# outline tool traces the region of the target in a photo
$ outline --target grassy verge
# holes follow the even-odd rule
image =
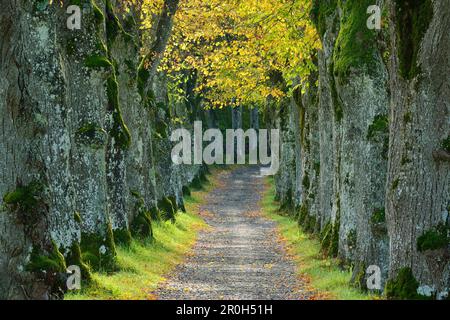
[[[151,294],[172,270],[186,258],[196,241],[199,231],[207,229],[207,225],[198,214],[200,205],[205,202],[205,195],[218,183],[215,172],[218,169],[212,169],[213,175],[209,176],[209,182],[205,183],[201,191],[192,191],[191,196],[185,198],[186,213],[178,213],[176,223],[167,222],[153,223],[154,240],[141,241],[133,240],[129,247],[117,246],[117,253],[118,263],[120,271],[112,274],[98,273],[93,274],[93,281],[91,285],[77,292],[68,293],[65,298],[69,300],[86,300],[99,299],[103,300],[116,299],[154,299],[155,297]]]
[[[291,255],[297,266],[297,271],[300,277],[306,280],[313,290],[319,292],[315,298],[320,299],[353,300],[364,300],[374,298],[361,292],[349,285],[351,272],[343,270],[338,266],[338,260],[323,257],[320,251],[320,242],[312,236],[303,232],[299,227],[296,221],[290,217],[280,214],[279,210],[279,205],[274,201],[275,189],[273,181],[270,177],[267,182],[268,186],[264,194],[262,202],[263,213],[269,218],[277,222],[281,238],[287,243],[289,255]]]

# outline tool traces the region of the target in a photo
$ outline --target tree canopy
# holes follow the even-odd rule
[[[202,94],[207,107],[222,107],[228,105],[240,105],[263,104],[268,97],[279,99],[285,96],[295,85],[304,81],[315,67],[312,58],[320,45],[317,33],[309,17],[312,0],[181,0],[175,18],[174,28],[160,70],[164,70],[174,83],[180,84],[171,90],[172,95],[181,97],[180,85],[187,80],[186,74],[195,72],[197,81],[195,91]],[[144,13],[148,18],[152,16],[150,12],[160,10],[161,4],[157,1],[146,1]],[[151,28],[151,24],[147,18],[147,28]]]

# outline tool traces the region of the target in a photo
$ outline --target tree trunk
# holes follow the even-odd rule
[[[323,30],[321,29],[322,50],[318,52],[319,85],[318,92],[319,99],[318,122],[320,133],[320,176],[319,180],[318,193],[320,200],[321,224],[323,227],[321,234],[321,242],[324,253],[334,256],[337,255],[339,226],[339,212],[335,209],[336,205],[334,187],[334,165],[336,162],[334,128],[333,124],[335,111],[333,94],[335,91],[332,60],[333,62],[333,52],[337,35],[339,28],[338,18],[336,10],[332,10],[325,12],[319,12],[321,22],[324,26]]]
[[[0,68],[0,114],[1,119],[0,159],[1,167],[0,192],[2,200],[0,219],[0,297],[4,299],[51,299],[59,297],[57,282],[58,274],[65,272],[64,261],[58,260],[58,270],[53,270],[43,274],[37,266],[35,256],[40,255],[50,256],[54,252],[70,253],[71,247],[79,241],[79,228],[74,218],[75,208],[72,183],[70,176],[70,149],[72,144],[69,132],[71,121],[69,109],[65,97],[68,91],[66,84],[64,53],[60,52],[60,32],[62,10],[56,6],[37,7],[31,3],[22,1],[1,1],[0,26],[3,31],[0,40],[0,49],[2,53]]]
[[[386,212],[390,242],[390,296],[397,297],[395,286],[399,272],[406,273],[405,270],[410,269],[420,286],[419,292],[437,293],[439,297],[444,297],[450,286],[450,280],[448,246],[437,248],[431,240],[431,246],[418,250],[422,242],[429,240],[430,232],[438,232],[434,229],[440,224],[448,232],[448,220],[450,199],[449,186],[450,179],[449,162],[444,159],[435,159],[432,154],[438,150],[449,154],[448,140],[450,128],[449,117],[450,89],[448,79],[450,71],[450,62],[448,58],[450,53],[450,7],[443,1],[427,1],[418,2],[414,1],[389,1],[390,14],[389,19],[392,54],[392,59],[390,84],[392,93],[391,110],[389,165],[386,189]],[[410,292],[409,296],[414,296],[417,292]],[[448,142],[445,148],[445,138]]]
[[[367,265],[378,265],[383,271],[383,275],[387,275],[387,237],[382,233],[376,239],[372,233],[371,218],[373,214],[384,209],[384,188],[387,165],[387,155],[384,149],[388,125],[387,107],[388,101],[387,72],[382,59],[382,54],[378,48],[379,35],[376,30],[369,30],[366,26],[366,20],[359,17],[365,16],[368,6],[372,4],[371,0],[357,2],[348,0],[341,3],[340,31],[336,40],[333,58],[333,70],[335,86],[335,121],[337,130],[335,134],[339,141],[339,146],[336,150],[336,177],[338,201],[336,205],[340,213],[339,258],[348,263],[356,263],[354,281],[365,287],[365,271]]]
[[[76,191],[76,208],[81,217],[82,238],[81,243],[82,250],[89,252],[89,262],[95,268],[110,268],[114,265],[115,257],[115,249],[111,226],[111,221],[108,203],[108,191],[106,169],[106,150],[108,141],[109,123],[107,119],[108,111],[113,103],[114,96],[113,92],[108,92],[108,82],[114,75],[112,68],[100,66],[95,63],[95,57],[103,57],[107,60],[107,52],[98,44],[105,40],[105,26],[102,21],[96,19],[91,3],[89,3],[90,11],[83,14],[82,30],[66,30],[64,36],[68,51],[66,74],[68,86],[66,99],[71,116],[74,144],[71,154],[71,159],[74,187]]]
[[[299,130],[296,141],[298,144],[297,148],[300,152],[298,164],[300,171],[297,177],[297,184],[301,192],[301,205],[299,215],[299,221],[302,225],[304,230],[313,233],[320,232],[322,224],[322,215],[319,209],[320,203],[320,198],[318,194],[320,171],[320,152],[318,118],[318,99],[317,88],[315,85],[317,78],[317,74],[312,74],[308,80],[309,88],[305,85],[303,89],[304,95],[301,94],[302,89],[299,85],[294,93],[294,99],[297,103],[298,107],[298,112],[294,115],[298,120],[297,126]]]

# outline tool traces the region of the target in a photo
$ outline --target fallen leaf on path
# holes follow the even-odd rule
[[[244,215],[245,217],[252,218],[256,218],[261,216],[261,212],[256,210],[252,210],[254,211],[250,211],[244,212],[243,216]]]

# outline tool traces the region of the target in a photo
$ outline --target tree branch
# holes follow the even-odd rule
[[[170,37],[173,25],[173,18],[178,8],[179,0],[165,0],[161,14],[158,22],[155,41],[149,53],[146,57],[146,68],[149,73],[148,81],[152,81],[161,60],[165,51],[168,41]]]

